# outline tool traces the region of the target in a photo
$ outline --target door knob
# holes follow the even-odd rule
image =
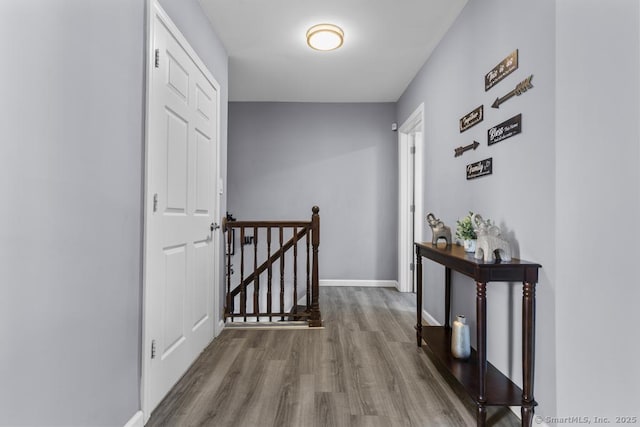
[[[211,223],[210,228],[211,231],[213,232],[213,231],[221,228],[219,224],[214,222],[215,223]]]

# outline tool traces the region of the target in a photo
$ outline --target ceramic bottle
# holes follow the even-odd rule
[[[468,359],[471,353],[469,325],[466,324],[466,319],[464,315],[458,315],[454,321],[452,326],[451,351],[453,356],[458,359]]]

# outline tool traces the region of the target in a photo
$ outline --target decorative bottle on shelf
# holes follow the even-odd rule
[[[471,353],[470,344],[470,336],[469,327],[466,323],[466,319],[464,315],[458,315],[454,321],[452,326],[451,351],[454,358],[461,359],[468,359]]]

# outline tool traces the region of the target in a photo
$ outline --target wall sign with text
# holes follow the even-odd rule
[[[485,76],[485,90],[486,92],[510,74],[518,68],[518,51],[517,49],[511,53],[498,64],[488,73]]]
[[[474,179],[483,176],[492,174],[492,163],[493,165],[492,157],[484,160],[466,165],[466,176],[467,180]]]
[[[521,133],[522,129],[522,114],[519,114],[505,121],[494,127],[489,129],[487,133],[488,137],[488,146],[504,140]]]
[[[483,105],[481,105],[475,109],[461,118],[459,122],[460,122],[460,133],[465,131],[479,123],[483,121],[484,116]]]

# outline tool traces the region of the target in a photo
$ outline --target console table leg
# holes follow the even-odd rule
[[[478,398],[478,413],[477,426],[484,426],[486,421],[486,408],[484,404],[486,403],[486,371],[487,367],[486,354],[486,322],[487,318],[486,307],[486,283],[477,282],[476,314],[477,342],[477,351],[479,375],[478,379],[479,383]]]
[[[522,333],[523,341],[522,345],[523,369],[523,389],[521,415],[522,415],[522,426],[531,426],[534,412],[535,401],[533,396],[534,378],[534,362],[535,340],[535,283],[531,282],[523,282],[523,288],[522,325],[523,329]]]
[[[448,266],[445,269],[445,323],[444,325],[446,329],[451,327],[450,323],[451,301],[451,270]]]
[[[527,407],[522,405],[521,410],[522,426],[528,427],[532,427],[533,421],[534,410],[532,405]]]
[[[422,346],[422,292],[423,288],[422,271],[422,255],[419,246],[416,246],[416,264],[415,262],[416,270],[416,297],[417,317],[416,332],[417,346],[420,347]]]
[[[483,404],[478,404],[477,409],[477,427],[486,427],[487,411],[486,406]]]

